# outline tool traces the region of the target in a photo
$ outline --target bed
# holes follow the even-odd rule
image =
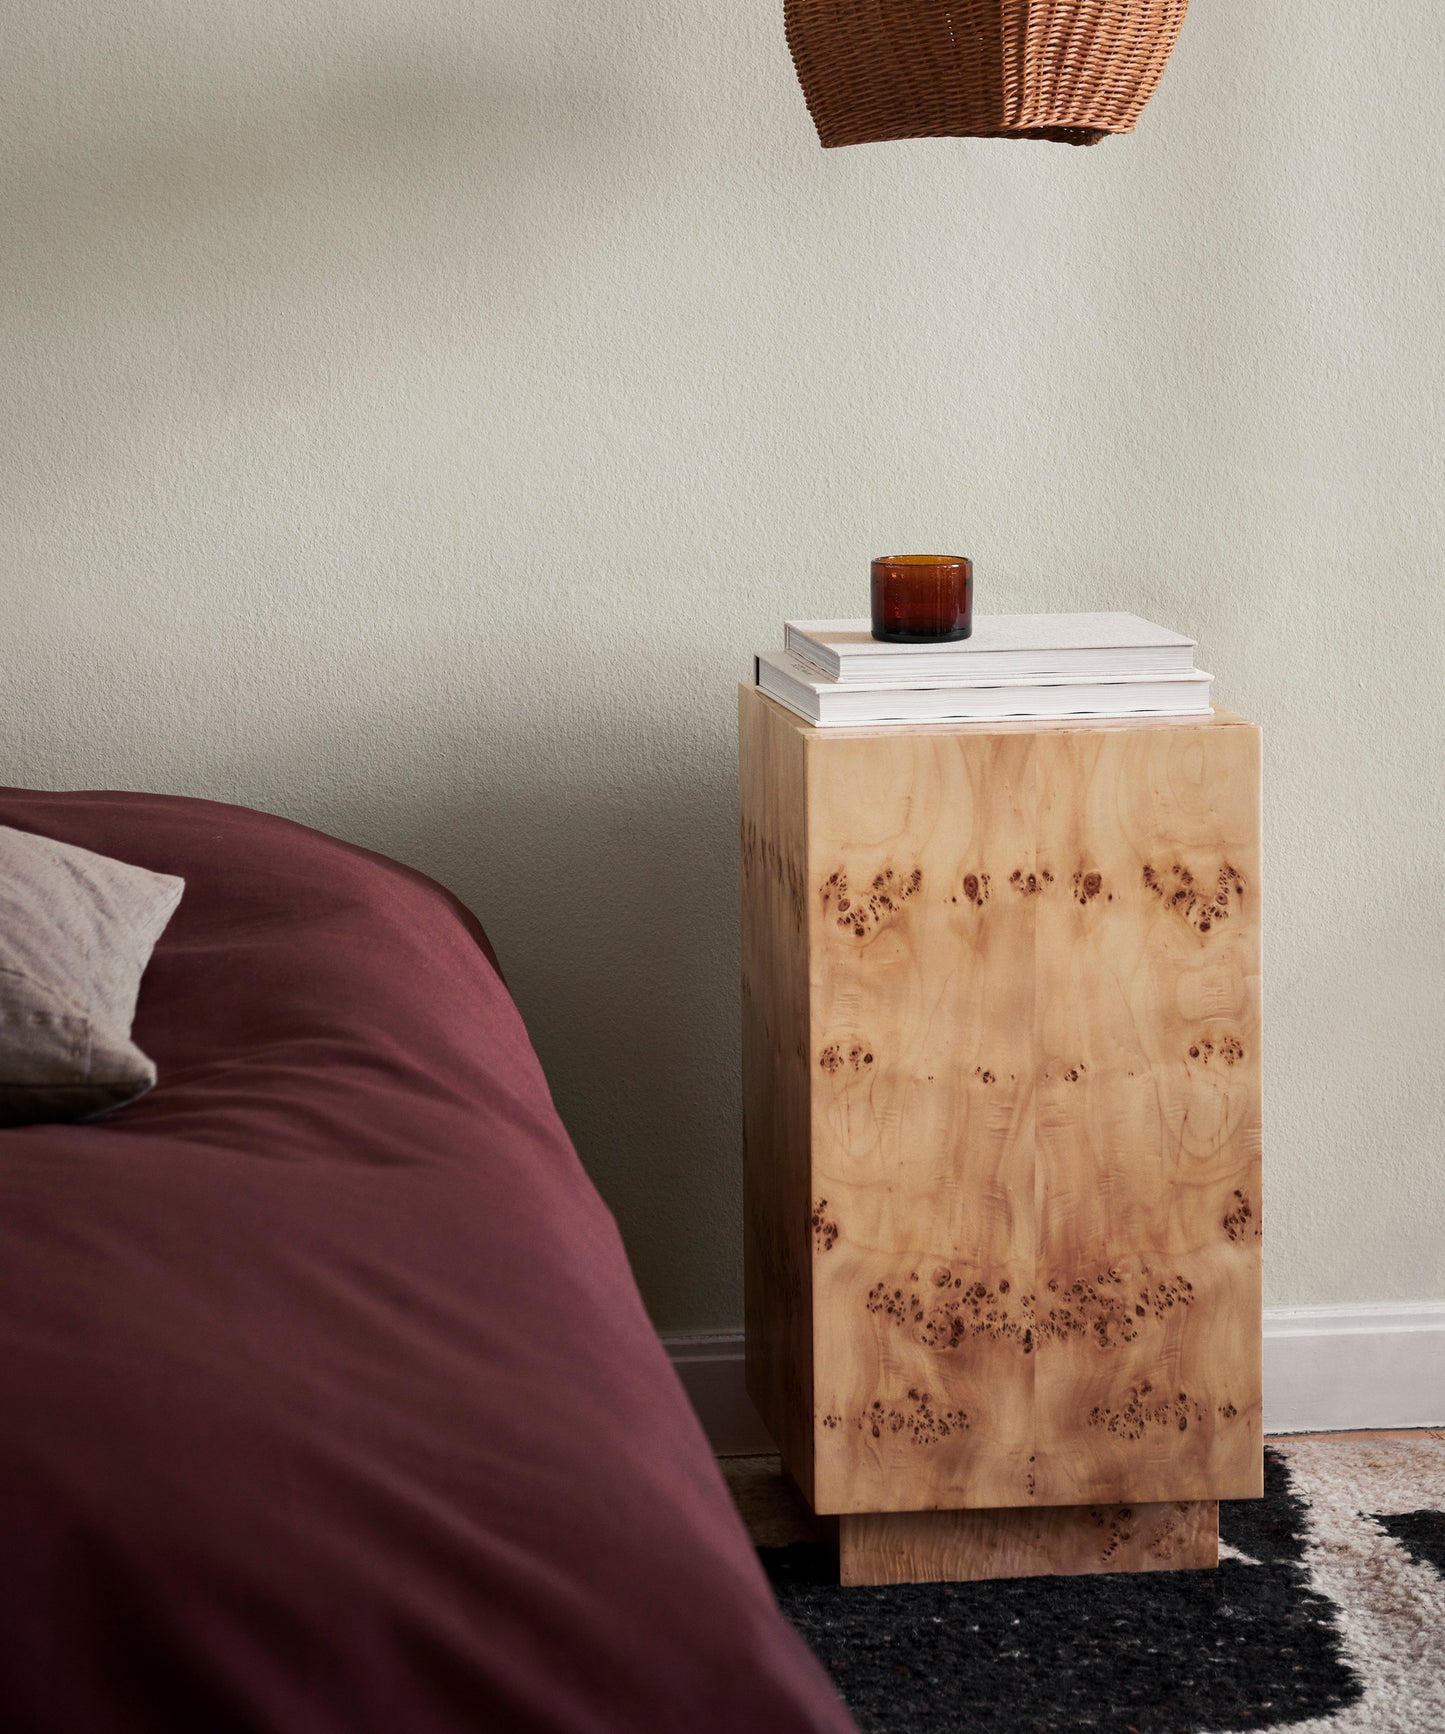
[[[278,818],[215,803],[143,794],[0,792],[0,821],[186,879],[186,891],[143,979],[135,1035],[161,1073],[150,1094],[94,1124],[32,1126],[0,1133],[0,1724],[10,1733],[458,1734],[462,1731],[842,1733],[852,1726],[823,1673],[779,1615],[696,1422],[640,1303],[613,1221],[582,1171],[480,926],[452,897],[409,869]]]

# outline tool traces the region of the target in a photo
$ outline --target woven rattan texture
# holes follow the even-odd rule
[[[828,147],[915,137],[955,136],[1040,138],[1083,145],[1130,130],[1157,86],[1183,22],[1188,0],[784,0],[788,45],[822,144]]]

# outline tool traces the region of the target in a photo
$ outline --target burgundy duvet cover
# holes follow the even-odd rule
[[[602,1734],[773,1734],[852,1727],[821,1671],[780,1617],[686,1401],[642,1310],[613,1222],[577,1164],[523,1027],[475,923],[445,892],[407,869],[279,819],[208,802],[125,794],[0,792],[0,820],[187,879],[187,890],[142,985],[135,1037],[161,1068],[155,1091],[99,1123],[0,1132],[0,1726],[9,1734],[447,1734],[491,1730]]]

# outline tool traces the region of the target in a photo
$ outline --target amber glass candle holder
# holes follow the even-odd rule
[[[967,557],[934,555],[901,555],[876,558],[871,562],[871,614],[873,639],[894,643],[938,643],[968,638],[972,627],[972,562]]]

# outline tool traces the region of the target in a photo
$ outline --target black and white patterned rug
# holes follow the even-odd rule
[[[1376,1441],[1296,1440],[1268,1449],[1265,1499],[1221,1506],[1221,1564],[1217,1571],[841,1589],[825,1550],[811,1542],[789,1541],[775,1492],[770,1522],[765,1472],[731,1477],[784,1611],[829,1669],[865,1734],[1063,1734],[1090,1729],[1119,1734],[1244,1734],[1287,1726],[1304,1734],[1445,1734],[1445,1438],[1420,1435]]]

